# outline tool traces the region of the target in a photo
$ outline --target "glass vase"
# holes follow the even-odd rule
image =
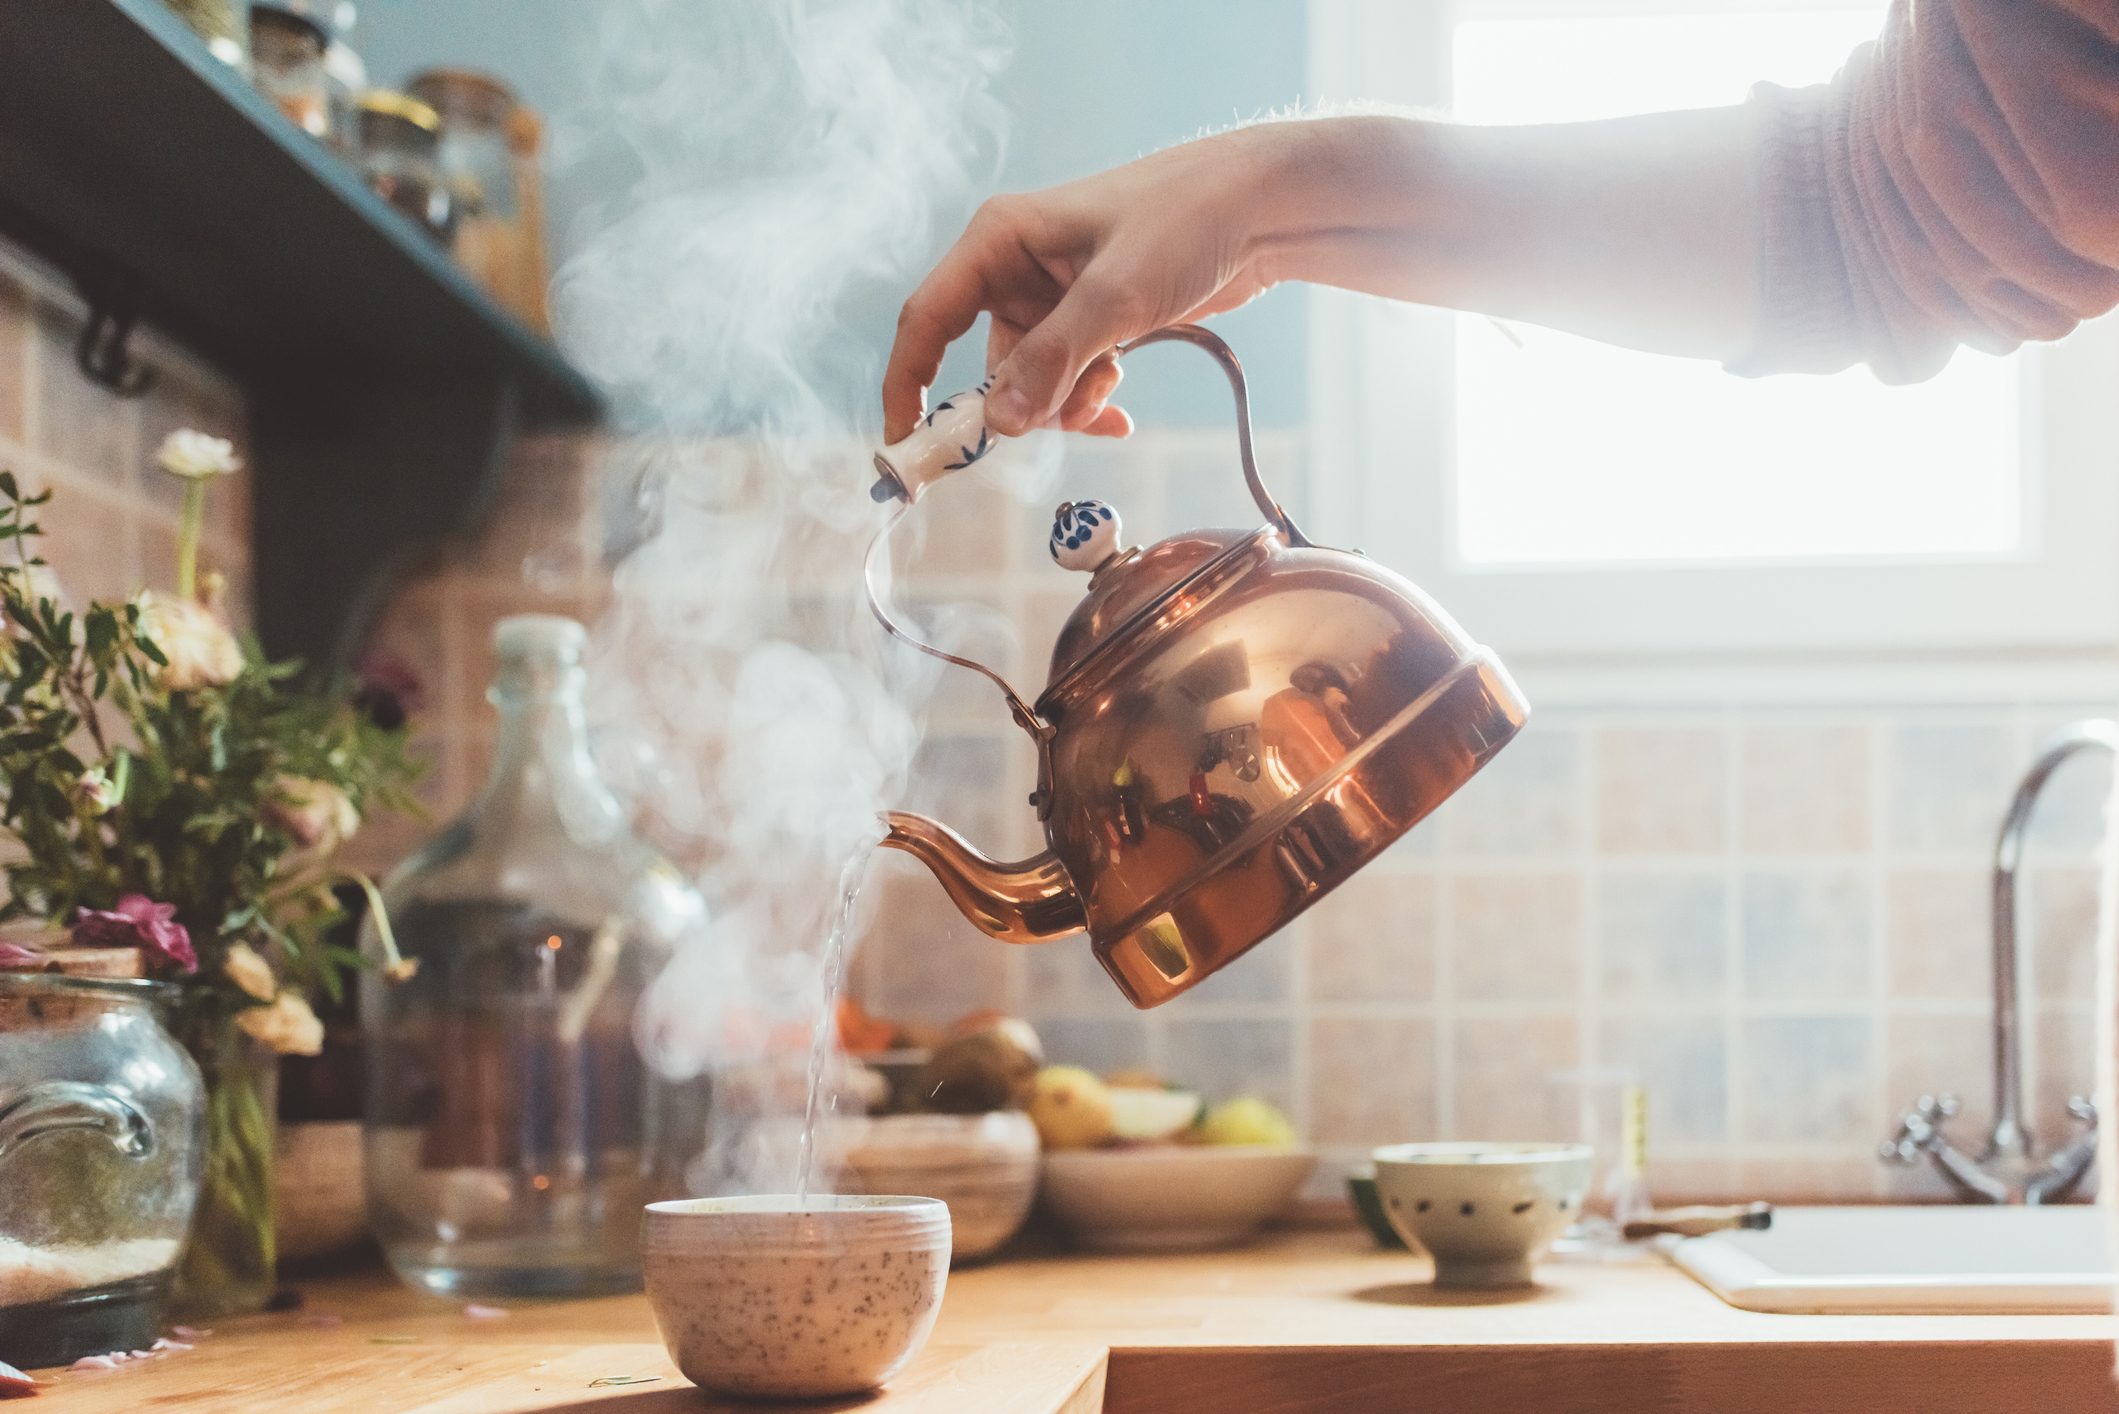
[[[199,1019],[187,1026],[184,1038],[205,1080],[204,1160],[200,1191],[186,1247],[177,1269],[171,1297],[173,1313],[191,1319],[262,1310],[275,1287],[276,1248],[273,1203],[273,1173],[278,1055],[239,1030],[229,1016]]]

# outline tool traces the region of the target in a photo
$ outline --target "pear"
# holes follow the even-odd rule
[[[1211,1109],[1197,1131],[1199,1141],[1211,1145],[1243,1145],[1289,1147],[1295,1143],[1296,1137],[1291,1123],[1277,1108],[1262,1099],[1247,1097],[1227,1101]]]
[[[1114,1135],[1113,1105],[1109,1089],[1094,1073],[1077,1066],[1054,1066],[1037,1072],[1029,1115],[1046,1150],[1090,1149],[1109,1141]]]

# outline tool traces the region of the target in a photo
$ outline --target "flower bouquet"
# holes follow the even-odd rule
[[[218,577],[197,575],[198,544],[209,483],[238,467],[228,443],[187,430],[171,435],[157,457],[162,470],[187,480],[174,591],[146,590],[128,602],[68,608],[36,546],[36,513],[52,493],[26,494],[10,472],[0,475],[0,833],[11,838],[0,921],[31,920],[81,946],[139,949],[147,975],[181,984],[176,1030],[200,1066],[208,1087],[206,1166],[192,1233],[175,1282],[178,1305],[194,1313],[256,1308],[270,1295],[274,1256],[270,1187],[277,1055],[315,1053],[323,1037],[310,998],[339,995],[358,953],[326,941],[343,912],[332,886],[351,877],[375,899],[372,885],[339,869],[334,856],[369,808],[412,808],[403,711],[374,711],[371,697],[344,685],[318,686],[291,663],[271,663],[223,624]],[[0,965],[35,961],[35,948],[0,942]],[[379,917],[386,969],[410,975]]]

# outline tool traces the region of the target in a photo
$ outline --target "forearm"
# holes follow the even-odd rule
[[[1391,114],[1316,119],[1265,139],[1273,146],[1274,195],[1259,215],[1259,261],[1273,280],[1303,279],[1404,300],[1519,319],[1652,351],[1726,359],[1747,349],[1757,322],[1756,229],[1752,118],[1746,109],[1732,107],[1542,127],[1474,127]]]

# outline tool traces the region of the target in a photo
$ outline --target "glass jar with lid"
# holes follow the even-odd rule
[[[441,120],[433,107],[406,94],[388,90],[371,90],[359,99],[360,163],[366,182],[379,196],[419,224],[445,246],[453,240],[456,209],[438,163]]]
[[[667,1081],[646,1068],[634,1041],[635,1010],[674,949],[704,927],[704,904],[670,867],[637,839],[590,757],[584,720],[581,625],[560,617],[529,615],[503,620],[494,634],[498,671],[490,696],[502,719],[496,762],[476,804],[393,874],[382,891],[399,947],[418,971],[395,986],[364,977],[361,1005],[369,1055],[365,1145],[370,1217],[392,1267],[410,1283],[447,1293],[545,1295],[631,1289],[639,1283],[638,1226],[643,1203],[682,1194],[684,1169],[706,1146],[704,1081]]]
[[[252,0],[249,27],[252,83],[294,124],[320,140],[333,139],[331,79],[326,66],[326,53],[331,40],[329,21],[300,0]]]
[[[179,17],[205,43],[213,56],[233,68],[241,69],[246,61],[247,27],[237,0],[164,0],[165,6]]]
[[[22,1367],[71,1362],[81,1355],[146,1348],[156,1339],[161,1301],[189,1228],[199,1190],[205,1096],[199,1070],[164,1025],[179,989],[157,981],[0,970],[0,1355]]]
[[[434,107],[442,119],[439,165],[458,209],[454,253],[466,272],[497,300],[539,331],[546,328],[545,289],[547,284],[536,151],[542,129],[535,114],[522,106],[504,82],[470,69],[438,68],[424,71],[408,81],[407,92]]]
[[[468,69],[441,68],[425,70],[408,81],[405,92],[435,109],[441,120],[438,162],[463,211],[463,220],[479,217],[506,223],[515,219],[519,207],[508,127],[518,105],[512,91],[497,78]]]
[[[358,135],[357,97],[369,88],[365,66],[350,42],[358,13],[351,0],[252,0],[250,28],[253,34],[264,33],[259,62],[283,66],[289,71],[282,82],[299,98],[300,110],[289,117],[345,155],[355,154]],[[326,113],[321,131],[314,124],[318,78],[315,67],[321,66]],[[252,75],[262,89],[272,79],[260,69]]]

